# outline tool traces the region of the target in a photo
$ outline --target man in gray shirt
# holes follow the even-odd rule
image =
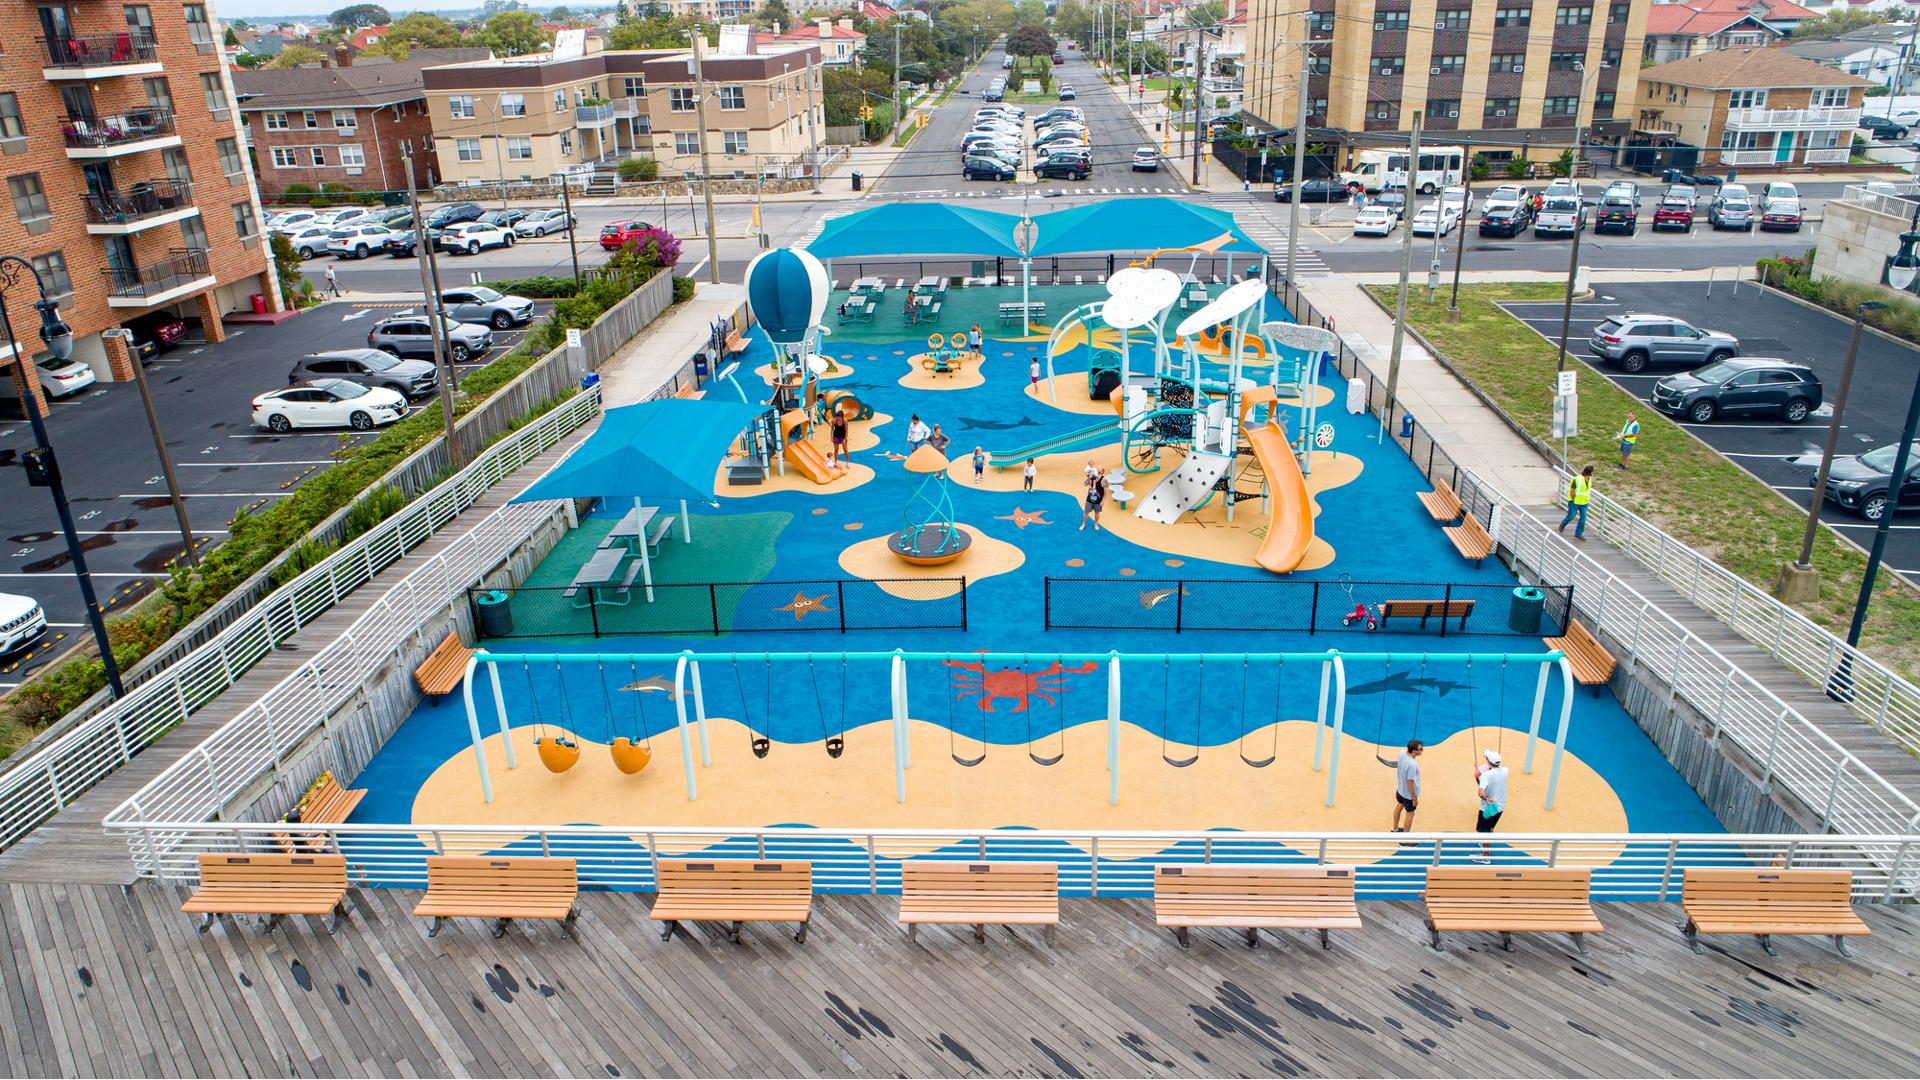
[[[1484,836],[1493,832],[1503,813],[1507,801],[1509,773],[1498,750],[1490,748],[1483,753],[1487,764],[1477,767],[1479,811],[1476,821],[1476,831]],[[1491,845],[1483,841],[1480,853],[1471,857],[1474,862],[1485,863],[1490,861]]]
[[[1421,791],[1421,772],[1418,759],[1424,748],[1422,742],[1416,739],[1410,741],[1399,758],[1396,768],[1396,807],[1393,817],[1393,832],[1411,831]]]

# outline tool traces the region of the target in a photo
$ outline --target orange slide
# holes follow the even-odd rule
[[[803,434],[807,418],[805,410],[792,410],[782,416],[782,427],[786,435],[783,457],[791,465],[817,484],[829,484],[841,475],[830,467],[824,454],[806,440]]]
[[[1247,430],[1246,437],[1267,479],[1270,512],[1267,534],[1255,557],[1260,566],[1277,573],[1287,573],[1297,569],[1314,537],[1312,500],[1305,479],[1293,454],[1284,426],[1273,421]]]

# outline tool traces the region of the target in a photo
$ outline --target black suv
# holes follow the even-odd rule
[[[1342,202],[1351,197],[1351,190],[1338,179],[1324,178],[1306,178],[1301,181],[1301,202]],[[1283,203],[1290,202],[1293,196],[1293,183],[1289,180],[1277,180],[1273,195],[1274,201]]]
[[[1059,155],[1049,157],[1033,167],[1034,175],[1038,178],[1081,180],[1088,179],[1091,174],[1091,163],[1088,157],[1064,153]]]
[[[1869,114],[1862,114],[1857,121],[1857,127],[1868,132],[1872,138],[1879,140],[1901,140],[1907,138],[1909,128],[1885,116]]]
[[[1891,474],[1898,448],[1898,444],[1890,444],[1863,454],[1836,456],[1831,465],[1825,499],[1857,512],[1865,519],[1876,522],[1891,509],[1909,509],[1920,507],[1920,445],[1909,451],[1909,461],[1897,508],[1890,497]]]
[[[426,218],[425,223],[430,232],[436,232],[449,226],[481,219],[485,212],[484,208],[476,203],[459,203],[440,207]]]
[[[1603,194],[1596,209],[1594,228],[1596,234],[1608,231],[1619,231],[1629,235],[1636,231],[1639,200],[1639,191],[1637,185],[1623,181],[1610,185]]]
[[[1788,423],[1798,424],[1806,419],[1822,403],[1823,387],[1815,373],[1804,365],[1778,359],[1754,357],[1731,357],[1682,374],[1672,375],[1657,381],[1651,395],[1651,405],[1663,412],[1683,417],[1695,423],[1707,423],[1723,412],[1731,415],[1778,414]]]

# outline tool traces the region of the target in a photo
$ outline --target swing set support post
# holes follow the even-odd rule
[[[674,699],[677,725],[682,753],[683,767],[689,802],[697,800],[697,788],[691,744],[688,728],[686,710],[687,670],[689,662],[687,654],[677,656],[674,683]]]
[[[1316,722],[1313,771],[1321,771],[1323,764],[1323,752],[1325,735],[1328,722],[1329,697],[1332,673],[1332,661],[1324,658],[1321,662],[1321,674],[1319,700]],[[1330,649],[1329,656],[1334,652]]]
[[[470,657],[462,684],[463,699],[469,726],[484,801],[490,805],[493,798],[488,766],[473,696],[473,683],[479,660]]]
[[[1536,747],[1540,726],[1542,721],[1551,665],[1552,661],[1543,661],[1540,665],[1530,720],[1527,745],[1524,757],[1523,772],[1530,775],[1534,764]]]
[[[1347,691],[1347,684],[1343,659],[1335,652],[1331,662],[1334,686],[1333,737],[1329,760],[1328,781],[1325,803],[1327,807],[1334,807],[1342,742],[1344,738],[1344,719]]]
[[[702,680],[698,661],[688,652],[688,663],[703,767],[712,767]]]
[[[1564,655],[1556,661],[1561,674],[1562,698],[1558,728],[1544,804],[1545,809],[1552,810],[1554,806],[1563,757],[1566,747],[1576,686],[1570,663]]]
[[[1122,676],[1119,655],[1117,651],[1110,654],[1108,665],[1107,754],[1107,765],[1109,773],[1109,805],[1117,805],[1119,800],[1119,770]]]
[[[509,721],[497,665],[489,662],[488,667],[492,694],[500,726],[506,763],[509,770],[517,768],[516,756],[509,733]]]
[[[896,801],[903,804],[906,800],[906,770],[908,725],[905,704],[905,663],[897,649],[890,662],[890,700],[894,733],[894,768],[896,783]]]
[[[911,747],[910,702],[908,690],[908,682],[905,665],[907,657],[903,650],[895,650],[894,654],[900,664],[899,677],[900,710],[901,724],[901,739],[900,748],[902,768],[911,769]]]

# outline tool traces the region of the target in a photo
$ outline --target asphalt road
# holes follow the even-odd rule
[[[1585,343],[1594,325],[1610,315],[1630,311],[1670,314],[1704,327],[1730,332],[1740,339],[1744,354],[1785,358],[1809,365],[1820,377],[1829,401],[1839,385],[1850,323],[1748,284],[1736,292],[1723,282],[1708,296],[1706,282],[1603,284],[1592,301],[1575,305],[1568,350],[1643,402],[1649,399],[1654,383],[1671,369],[1631,376],[1590,356]],[[1801,507],[1811,504],[1810,486],[1818,468],[1831,415],[1830,403],[1800,426],[1760,417],[1680,425]],[[1862,340],[1839,443],[1840,453],[1859,453],[1898,441],[1920,351],[1867,333]],[[1888,541],[1886,565],[1920,584],[1920,513],[1897,514]],[[1561,304],[1507,304],[1509,310],[1552,341],[1559,338]],[[1873,526],[1854,514],[1829,503],[1822,519],[1863,548],[1872,542]],[[1658,460],[1636,461],[1636,469],[1658,469]]]
[[[204,545],[222,539],[236,512],[264,508],[331,463],[331,452],[373,436],[317,430],[274,435],[251,426],[250,411],[253,396],[284,385],[293,358],[315,351],[364,346],[367,329],[379,318],[405,310],[402,305],[370,306],[333,302],[276,326],[235,326],[219,345],[184,344],[157,358],[146,370],[196,535]],[[98,597],[110,613],[150,592],[184,550],[137,389],[132,383],[100,384],[70,399],[53,402],[47,420]],[[90,632],[51,498],[43,489],[30,488],[21,469],[5,467],[0,474],[0,591],[34,596],[46,609],[51,631],[29,650],[0,659],[0,692]],[[0,403],[0,449],[24,450],[32,445],[32,433],[15,402]],[[496,355],[513,346],[525,330],[496,334]],[[413,408],[438,406],[430,398]]]

